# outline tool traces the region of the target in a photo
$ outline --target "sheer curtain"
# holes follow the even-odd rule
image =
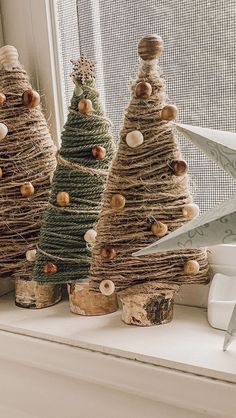
[[[77,58],[81,52],[97,60],[98,83],[107,112],[113,123],[114,134],[118,138],[124,111],[129,99],[129,86],[137,66],[137,57],[136,46],[139,39],[146,33],[156,33],[162,36],[165,44],[165,52],[160,62],[167,84],[169,99],[179,107],[179,118],[181,122],[224,130],[236,131],[236,109],[235,102],[236,84],[235,80],[236,66],[236,0],[146,0],[115,0],[57,0],[61,47],[61,54],[65,84],[65,99],[68,104],[73,87],[69,75],[71,71],[70,58]],[[236,186],[228,176],[185,139],[180,138],[182,149],[190,168],[190,181],[195,200],[199,205],[202,212],[236,192]]]

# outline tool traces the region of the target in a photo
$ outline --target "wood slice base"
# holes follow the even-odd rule
[[[122,319],[127,325],[147,326],[164,324],[170,322],[173,317],[174,296],[179,291],[179,286],[174,284],[149,282],[142,284],[133,286],[119,293],[119,297],[122,303],[123,308],[122,313]]]
[[[61,299],[61,286],[52,284],[41,284],[35,281],[29,281],[20,279],[16,279],[15,284],[15,302],[16,306],[29,309],[40,309],[48,307],[57,304]]]
[[[89,289],[89,283],[73,283],[68,285],[69,300],[70,306],[70,311],[75,314],[87,316],[108,314],[117,311],[118,307],[117,296],[114,292],[111,296],[104,296],[103,294],[91,292]]]

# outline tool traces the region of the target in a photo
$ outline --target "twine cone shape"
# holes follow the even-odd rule
[[[6,46],[0,49],[0,197],[1,201],[0,210],[1,214],[0,225],[1,232],[0,237],[0,278],[16,278],[16,302],[19,306],[35,308],[44,307],[54,304],[60,300],[60,288],[53,286],[38,286],[32,279],[32,272],[43,213],[47,207],[50,185],[50,176],[56,166],[55,149],[47,125],[46,121],[41,109],[39,94],[33,90],[26,72],[19,62],[17,50],[11,46]]]
[[[94,62],[82,55],[78,61],[73,61],[73,68],[72,77],[75,87],[71,101],[67,120],[62,133],[61,141],[61,147],[57,155],[57,167],[53,176],[51,193],[48,208],[45,215],[39,241],[37,258],[34,271],[36,280],[41,283],[68,283],[71,309],[74,313],[89,314],[99,314],[98,309],[91,310],[91,304],[90,297],[94,300],[94,294],[90,296],[87,288],[88,276],[91,258],[91,249],[96,238],[96,225],[101,204],[101,197],[107,177],[107,172],[114,150],[114,142],[111,134],[110,123],[103,112],[95,82]],[[101,309],[101,314],[115,311],[117,307],[116,297],[106,298],[106,306]],[[84,306],[84,297],[85,291],[87,295],[88,309]],[[96,300],[100,298],[102,303],[102,295],[97,295]],[[80,292],[83,287],[84,292]]]
[[[121,293],[121,299],[126,305],[123,320],[128,323],[134,323],[138,325],[148,325],[168,322],[172,318],[173,300],[175,294],[182,283],[207,283],[209,280],[207,255],[204,249],[181,250],[140,257],[133,257],[132,253],[150,244],[174,230],[189,220],[190,213],[193,217],[199,214],[197,210],[185,210],[193,205],[188,186],[187,163],[183,160],[171,121],[176,117],[177,111],[176,107],[167,103],[166,86],[157,60],[163,49],[162,39],[152,34],[142,39],[139,44],[140,65],[138,75],[131,87],[131,100],[126,110],[117,153],[114,159],[110,170],[97,229],[97,237],[93,252],[90,287],[97,292],[106,290],[105,286]],[[148,295],[151,301],[152,316],[147,313]],[[131,310],[136,306],[132,314],[126,310]],[[166,303],[168,298],[169,306],[166,310]]]

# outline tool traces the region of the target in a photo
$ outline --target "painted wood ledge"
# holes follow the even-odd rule
[[[122,392],[187,410],[206,417],[235,418],[236,376],[236,340],[232,344],[228,352],[223,353],[222,348],[224,334],[220,331],[214,330],[207,324],[205,309],[175,306],[174,321],[166,325],[147,328],[142,328],[125,325],[121,321],[120,312],[100,317],[81,317],[70,313],[68,300],[53,307],[37,311],[30,311],[15,307],[12,294],[0,298],[0,364],[1,370],[12,364],[16,370],[22,365],[24,372],[21,379],[33,370],[67,379],[86,382]],[[36,380],[30,385],[38,387]],[[10,379],[14,386],[14,379]],[[190,414],[186,416],[200,416]]]

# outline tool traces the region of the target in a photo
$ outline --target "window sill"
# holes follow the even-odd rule
[[[120,312],[98,317],[84,317],[75,315],[69,312],[68,302],[65,301],[47,309],[37,310],[27,310],[15,307],[13,303],[12,293],[1,297],[0,312],[0,330],[46,340],[123,358],[142,362],[148,364],[165,367],[203,376],[236,383],[236,340],[232,343],[228,352],[223,353],[222,349],[225,332],[211,328],[207,321],[205,309],[183,306],[175,306],[174,320],[170,323],[163,326],[151,327],[138,327],[128,326],[122,322]]]
[[[18,308],[13,305],[13,298],[10,293],[0,299],[0,364],[18,364],[45,372],[88,382],[150,399],[180,408],[210,415],[214,417],[233,418],[235,413],[234,402],[236,394],[236,341],[234,341],[227,352],[223,353],[222,349],[224,333],[210,327],[207,322],[205,309],[182,306],[175,306],[175,316],[172,323],[158,327],[142,328],[127,326],[121,322],[120,312],[100,317],[82,317],[71,314],[68,310],[68,302],[63,302],[53,307],[37,311],[31,311]],[[37,387],[37,382],[32,382],[31,385]],[[23,372],[29,381],[27,371]]]

